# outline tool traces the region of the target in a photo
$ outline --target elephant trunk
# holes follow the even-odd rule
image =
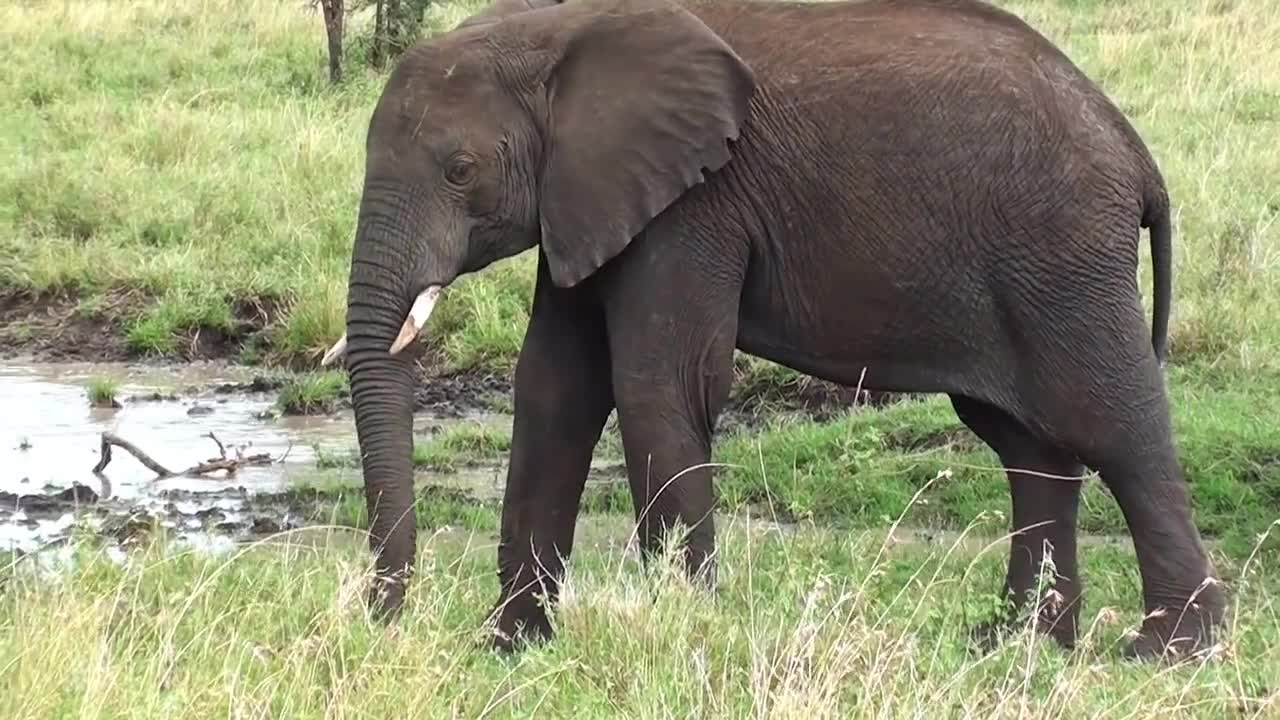
[[[370,548],[376,557],[376,577],[367,602],[378,617],[391,618],[399,613],[415,560],[416,524],[413,510],[412,425],[415,379],[410,353],[392,354],[389,350],[407,327],[415,266],[406,255],[411,246],[403,232],[404,224],[378,214],[376,203],[362,202],[349,285],[345,347],[363,474],[370,533]]]

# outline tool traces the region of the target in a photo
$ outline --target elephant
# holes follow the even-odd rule
[[[1194,521],[1187,482],[1177,456],[1164,374],[1171,298],[1171,198],[1153,155],[1117,105],[1053,43],[1014,14],[978,0],[839,0],[822,3],[749,0],[504,0],[453,29],[418,43],[397,61],[371,114],[349,277],[346,332],[323,358],[349,372],[375,564],[368,606],[388,623],[401,613],[415,557],[411,455],[414,364],[421,330],[452,281],[530,249],[537,260],[529,322],[514,369],[512,437],[501,515],[493,646],[503,652],[549,638],[590,461],[608,418],[616,411],[642,554],[648,564],[667,538],[676,540],[687,577],[712,592],[716,585],[712,435],[730,391],[736,350],[833,382],[886,392],[947,395],[958,418],[1000,458],[1010,487],[1012,528],[1002,613],[976,629],[990,639],[1024,609],[1065,649],[1078,643],[1082,587],[1077,558],[1077,514],[1085,468],[1095,469],[1121,509],[1136,550],[1146,618],[1123,652],[1133,659],[1184,656],[1211,646],[1224,618],[1225,594]],[[1154,293],[1149,330],[1137,277],[1140,230],[1149,231]],[[1048,555],[1055,569],[1049,589],[1036,598],[1036,577]]]

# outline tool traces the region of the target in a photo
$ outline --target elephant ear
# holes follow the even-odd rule
[[[553,282],[562,287],[574,286],[622,251],[649,222],[703,178],[702,171],[715,172],[730,160],[728,141],[737,139],[755,89],[754,73],[722,38],[688,11],[664,0],[577,0],[524,16],[556,28],[550,47],[552,60],[545,78],[547,123],[539,206],[542,240]]]

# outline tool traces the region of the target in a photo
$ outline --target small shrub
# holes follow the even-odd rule
[[[349,394],[349,384],[345,372],[335,370],[303,374],[291,380],[283,387],[276,401],[282,413],[294,415],[331,413],[337,410],[338,401]]]
[[[118,390],[118,382],[111,378],[96,376],[89,379],[86,385],[87,394],[92,407],[118,409],[122,407],[115,397]]]

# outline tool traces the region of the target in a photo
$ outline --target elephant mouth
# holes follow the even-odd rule
[[[395,356],[416,338],[428,320],[444,290],[444,286],[439,284],[429,286],[417,295],[407,315],[397,336],[390,347],[389,354]],[[345,354],[347,347],[347,336],[345,332],[325,354],[321,362],[321,366],[328,366]]]

